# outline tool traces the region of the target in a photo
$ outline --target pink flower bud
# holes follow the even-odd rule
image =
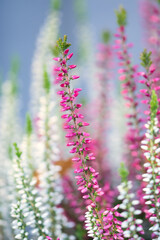
[[[76,153],[77,152],[77,148],[75,147],[73,148],[68,152],[72,153]]]
[[[86,187],[82,189],[81,192],[82,193],[86,193],[88,191],[87,187]]]
[[[83,199],[87,199],[91,197],[89,195],[85,195],[84,194]]]
[[[72,132],[65,135],[67,136],[64,137],[68,138],[72,138],[72,137],[76,136],[76,133]]]
[[[75,144],[75,142],[71,142],[67,143],[67,146],[74,146]]]
[[[71,79],[72,78],[73,79],[77,79],[81,76],[76,75],[72,75]]]
[[[67,60],[69,60],[73,55],[73,53],[71,53],[67,56]]]
[[[69,65],[70,70],[71,69],[76,68],[76,65]]]
[[[61,63],[61,65],[65,65],[66,64],[66,60],[64,58]]]
[[[55,66],[54,71],[61,71],[61,67],[56,67]]]
[[[85,122],[83,122],[82,125],[85,126],[89,126],[89,123]]]
[[[67,49],[64,51],[64,55],[67,55],[69,51],[69,49]]]
[[[62,91],[58,91],[57,93],[58,95],[62,95],[66,92]]]
[[[62,71],[65,73],[69,72],[66,70],[68,69],[63,68],[62,67]]]
[[[63,119],[68,118],[69,114],[65,114],[60,117]]]
[[[52,59],[59,62],[61,59],[60,57],[55,57],[57,58],[54,58]]]
[[[83,169],[75,169],[74,173],[79,173],[83,172]]]
[[[77,114],[77,117],[82,119],[83,118],[85,117],[81,114]]]
[[[72,158],[72,161],[77,162],[81,161],[80,160],[80,158],[79,157],[76,157]]]
[[[126,75],[122,75],[118,78],[122,81],[124,81],[126,79]]]

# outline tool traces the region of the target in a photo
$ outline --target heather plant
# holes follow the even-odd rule
[[[123,239],[127,240],[160,239],[160,170],[159,97],[159,50],[155,51],[154,47],[159,48],[159,15],[159,1],[147,1],[145,16],[149,16],[146,20],[151,44],[156,43],[156,46],[150,45],[150,50],[145,49],[140,56],[140,64],[135,65],[129,49],[134,45],[128,42],[126,28],[128,23],[126,10],[121,6],[116,12],[118,28],[116,35],[116,44],[112,44],[111,34],[107,31],[103,32],[103,42],[99,45],[97,57],[93,56],[92,46],[84,36],[88,34],[87,16],[83,1],[75,0],[78,19],[78,27],[83,34],[78,34],[80,58],[77,65],[70,61],[74,58],[66,35],[56,41],[59,33],[60,11],[60,0],[53,0],[50,14],[39,36],[32,66],[32,77],[30,113],[26,115],[25,131],[22,136],[19,130],[17,84],[17,65],[13,64],[9,80],[2,85],[0,116],[1,120],[0,139],[1,152],[0,165],[1,194],[0,205],[0,240],[20,239],[25,240],[102,240]],[[116,146],[110,144],[110,136],[113,135],[116,141],[117,135],[110,129],[112,113],[116,111],[114,101],[118,101],[122,97],[117,95],[117,99],[112,99],[115,94],[113,80],[115,76],[110,73],[114,70],[115,51],[118,58],[118,71],[122,89],[121,93],[126,107],[124,121],[127,125],[125,138],[121,139],[124,150],[124,156],[116,152]],[[83,101],[80,102],[82,88],[78,87],[80,75],[76,73],[78,68],[85,80],[94,76],[94,83],[88,82],[89,89],[94,96],[92,102],[84,107]],[[111,155],[114,151],[118,160],[117,169],[120,162],[119,177],[117,172],[113,175]],[[65,133],[65,145],[61,135]],[[66,150],[65,146],[69,147],[69,154]],[[99,74],[94,75],[95,69]],[[116,121],[120,116],[115,115]],[[92,86],[96,87],[92,93]],[[138,70],[143,67],[144,71]],[[87,123],[91,120],[91,124]]]
[[[139,105],[137,89],[137,65],[133,65],[131,56],[128,49],[132,47],[132,43],[127,43],[127,37],[125,32],[127,21],[127,14],[125,9],[122,7],[116,12],[117,18],[118,27],[119,25],[118,31],[115,35],[117,39],[115,47],[117,50],[117,54],[120,61],[119,63],[120,67],[119,71],[120,75],[119,79],[123,83],[121,84],[122,90],[122,94],[125,100],[125,104],[128,109],[126,116],[128,129],[125,138],[126,143],[127,147],[126,156],[126,163],[129,169],[130,175],[134,175],[137,179],[141,178],[141,174],[143,166],[143,157],[142,152],[140,147],[140,143],[143,138],[142,125],[142,117],[139,113]]]
[[[6,81],[2,83],[1,88],[1,93],[0,100],[1,98],[0,109],[0,116],[1,122],[0,137],[1,155],[0,160],[0,193],[3,197],[0,201],[0,226],[2,233],[1,239],[13,239],[11,224],[12,220],[10,216],[10,205],[12,200],[13,192],[13,179],[11,174],[10,167],[12,163],[13,156],[12,155],[12,145],[14,141],[19,141],[21,133],[19,113],[20,107],[19,103],[18,82],[18,72],[19,68],[18,59],[15,58],[12,62],[11,68]]]
[[[68,54],[70,44],[67,43],[67,36],[64,36],[64,41],[60,38],[57,42],[56,48],[59,53],[59,57],[53,59],[61,64],[55,69],[58,73],[56,79],[62,89],[62,90],[58,92],[62,99],[60,103],[62,108],[63,112],[67,111],[67,114],[63,114],[62,118],[66,120],[64,128],[68,130],[66,137],[69,140],[66,145],[74,147],[69,151],[72,153],[77,155],[71,159],[73,162],[77,163],[75,173],[80,174],[76,178],[79,186],[78,190],[80,190],[83,195],[83,199],[87,199],[89,209],[92,213],[92,221],[98,228],[94,234],[93,232],[93,237],[103,238],[107,235],[107,238],[112,237],[119,237],[121,240],[121,231],[120,222],[117,220],[113,221],[109,229],[106,229],[105,227],[110,219],[116,218],[117,213],[115,208],[110,211],[103,211],[100,207],[97,201],[97,196],[102,196],[104,193],[102,189],[100,188],[97,180],[98,174],[94,168],[90,165],[89,161],[95,160],[94,153],[91,152],[89,145],[92,140],[89,134],[83,130],[83,127],[90,125],[82,120],[84,116],[78,112],[80,107],[81,109],[81,104],[76,103],[75,100],[79,93],[82,89],[78,88],[72,89],[70,85],[72,80],[78,79],[80,77],[77,75],[69,75],[69,71],[76,67],[76,65],[68,65],[67,62],[73,55],[73,53]],[[113,228],[115,230],[112,232]],[[107,215],[107,217],[104,216]]]

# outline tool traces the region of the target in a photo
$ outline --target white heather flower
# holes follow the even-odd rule
[[[16,91],[14,91],[15,85],[12,80],[12,77],[16,79],[16,73],[11,72],[9,78],[2,85],[1,95],[0,108],[0,121],[1,125],[0,132],[0,147],[1,151],[0,160],[0,196],[4,196],[0,200],[0,224],[3,230],[4,238],[9,239],[13,239],[11,224],[12,220],[10,216],[10,205],[14,197],[13,194],[13,177],[11,171],[11,164],[12,158],[11,149],[12,145],[15,141],[19,141],[21,134],[19,114],[19,108],[20,110],[18,97]]]
[[[156,145],[160,142],[160,138],[157,138],[158,133],[159,131],[157,118],[153,119],[151,120],[153,121],[148,122],[147,130],[146,135],[146,140],[148,143],[148,149],[143,149],[148,151],[143,154],[146,156],[147,162],[143,165],[146,169],[146,173],[142,175],[144,183],[145,182],[147,182],[147,184],[143,189],[145,193],[144,194],[143,198],[145,199],[145,204],[149,207],[148,212],[150,213],[149,220],[151,222],[152,226],[150,229],[157,237],[160,236],[160,227],[159,229],[160,221],[159,213],[160,211],[160,206],[159,202],[156,202],[159,192],[159,180],[160,174],[159,169],[160,159],[156,157],[160,152],[160,148]]]
[[[37,41],[36,48],[33,59],[32,66],[32,74],[31,95],[31,100],[30,107],[34,117],[35,117],[36,114],[39,108],[39,104],[40,97],[43,93],[43,75],[44,65],[51,71],[53,63],[52,62],[52,56],[50,47],[53,46],[56,42],[58,34],[60,22],[59,17],[59,12],[55,11],[51,11],[40,31]],[[51,59],[50,61],[48,60]]]
[[[99,233],[97,230],[96,220],[93,214],[92,207],[90,206],[88,206],[88,210],[85,214],[85,219],[86,217],[85,223],[86,229],[89,237],[91,237],[95,240],[98,239],[96,240],[100,240]]]
[[[62,232],[64,226],[66,228],[72,228],[74,223],[69,222],[65,216],[63,209],[59,207],[63,199],[62,192],[60,174],[61,167],[55,164],[59,159],[59,154],[60,152],[58,146],[58,141],[59,139],[57,125],[57,118],[55,115],[55,104],[53,100],[53,96],[52,89],[43,89],[43,94],[40,98],[39,113],[38,111],[37,131],[39,136],[38,140],[42,147],[38,158],[40,163],[40,169],[39,167],[40,177],[40,183],[43,207],[46,206],[46,208],[43,215],[45,228],[48,230],[48,235],[54,238],[58,238],[58,236],[61,240],[68,239],[76,239],[72,235],[70,236]]]
[[[134,206],[139,204],[139,201],[137,200],[133,200],[135,194],[134,194],[130,192],[132,187],[132,182],[126,180],[119,185],[118,188],[120,194],[118,197],[119,200],[122,200],[122,202],[119,206],[120,209],[122,209],[121,216],[125,219],[122,223],[122,227],[124,230],[124,232],[123,233],[125,238],[134,238],[135,232],[137,236],[136,240],[137,239],[141,239],[138,234],[139,234],[139,231],[137,229],[140,223],[141,225],[142,221],[140,218],[141,221],[135,221],[137,220],[135,215],[137,215],[141,214],[141,211],[136,209],[135,208]],[[121,197],[122,195],[123,193],[123,198]]]

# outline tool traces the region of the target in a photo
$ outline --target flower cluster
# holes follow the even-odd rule
[[[137,205],[139,205],[139,200],[135,199],[135,195],[131,190],[133,186],[132,187],[132,182],[127,180],[128,173],[127,168],[126,170],[123,164],[121,164],[120,173],[122,179],[122,183],[118,186],[119,194],[118,198],[121,202],[121,203],[118,208],[122,210],[121,215],[125,220],[122,223],[122,229],[124,229],[123,234],[125,238],[137,239],[141,240],[143,239],[140,235],[144,233],[141,223],[143,222],[140,216],[137,218],[142,212],[142,211],[134,207]]]
[[[88,210],[85,214],[85,218],[86,218],[85,222],[87,233],[88,231],[88,236],[93,238],[95,240],[99,240],[101,239],[99,235],[99,232],[97,231],[98,229],[96,222],[96,218],[94,218],[93,211],[92,212],[92,207],[90,206],[88,206]]]
[[[98,228],[99,233],[101,238],[105,237],[105,235],[108,235],[108,229],[105,228],[106,222],[106,217],[103,218],[103,211],[101,214],[97,201],[97,196],[102,196],[104,193],[102,189],[100,188],[97,180],[98,174],[94,168],[90,166],[90,161],[95,160],[94,153],[90,151],[89,146],[92,140],[89,134],[83,130],[83,127],[90,125],[82,120],[84,116],[78,112],[80,107],[81,109],[81,104],[76,104],[75,100],[81,90],[80,88],[71,89],[70,85],[72,81],[80,77],[76,75],[69,75],[69,70],[75,68],[77,65],[68,65],[67,62],[73,55],[73,53],[68,54],[69,52],[67,40],[67,36],[64,36],[64,42],[62,39],[58,39],[56,48],[57,48],[62,56],[54,58],[55,61],[59,62],[59,66],[54,69],[58,72],[56,79],[62,89],[58,93],[62,99],[60,103],[63,112],[67,111],[67,114],[63,114],[62,118],[66,120],[64,128],[68,130],[66,137],[69,141],[68,140],[67,146],[72,146],[70,153],[74,154],[72,161],[76,163],[75,173],[78,173],[79,175],[75,177],[77,180],[78,190],[80,190],[83,195],[83,199],[88,199],[88,206],[92,207],[94,215]]]
[[[22,212],[17,212],[17,205],[15,204],[12,205],[12,215],[14,219],[15,217],[15,221],[13,221],[13,230],[14,228],[16,233],[18,230],[18,234],[24,234],[26,235],[25,230],[26,232],[26,225],[28,225],[32,227],[32,234],[36,236],[38,240],[43,240],[47,234],[46,231],[45,227],[43,222],[44,222],[42,215],[43,211],[42,200],[40,196],[39,198],[37,191],[34,186],[35,182],[30,180],[22,165],[21,153],[19,149],[15,143],[16,156],[14,168],[14,174],[17,194],[16,199],[20,199],[19,203],[21,207]],[[20,220],[18,217],[19,213],[20,215]],[[24,225],[24,217],[26,222]],[[24,233],[23,232],[24,228],[25,229]],[[22,219],[22,215],[24,216]],[[18,215],[15,214],[17,213]]]
[[[159,70],[160,72],[160,55],[159,57],[160,49],[160,32],[159,28],[160,18],[160,5],[158,1],[159,0],[155,1],[143,0],[141,3],[141,10],[143,18],[143,23],[145,31],[145,38],[147,41],[148,48],[152,51],[152,58],[153,62],[156,67],[157,71],[154,73],[154,77],[160,77]],[[157,85],[158,87],[158,82],[154,85]]]
[[[44,93],[40,100],[40,108],[38,116],[37,127],[37,132],[39,137],[39,141],[41,144],[42,151],[39,155],[39,158],[41,158],[40,181],[39,187],[40,186],[43,197],[43,203],[48,206],[47,226],[49,231],[49,234],[53,239],[59,236],[62,240],[68,237],[66,233],[62,233],[62,229],[65,225],[66,228],[74,226],[70,223],[69,223],[63,213],[63,209],[59,207],[63,198],[62,194],[62,190],[60,184],[60,173],[61,167],[55,164],[59,158],[58,140],[57,127],[57,118],[53,115],[54,111],[55,105],[52,99],[52,91],[50,82],[49,77],[45,70],[43,76],[44,76],[43,83]]]
[[[50,71],[51,72],[51,62],[48,60],[52,57],[51,47],[54,43],[55,44],[58,34],[60,24],[59,13],[58,8],[55,12],[55,9],[51,9],[51,10],[40,31],[37,41],[35,52],[33,58],[31,71],[32,71],[31,93],[32,97],[30,103],[30,109],[33,115],[33,117],[35,117],[39,108],[40,103],[39,100],[43,93],[43,74],[44,66],[46,66]]]
[[[153,66],[151,58],[151,52],[147,52],[146,48],[142,53],[140,57],[141,59],[141,65],[145,68],[145,72],[139,72],[139,75],[143,77],[142,81],[141,79],[140,82],[140,83],[144,84],[145,88],[144,89],[140,89],[140,91],[143,96],[142,104],[143,103],[144,103],[146,107],[146,109],[144,112],[144,113],[147,117],[146,116],[146,121],[150,119],[150,101],[152,93],[152,91],[153,89],[156,93],[158,95],[160,88],[160,86],[156,86],[155,83],[159,83],[160,79],[160,78],[156,77],[154,77],[154,74],[156,70],[157,69]],[[157,113],[157,117],[159,118],[160,114],[159,106],[158,105]],[[159,98],[158,101],[160,101]],[[145,95],[145,100],[144,98]]]
[[[117,21],[119,26],[118,31],[115,35],[117,39],[116,42],[115,49],[117,49],[117,54],[120,61],[119,65],[120,65],[119,73],[121,74],[119,78],[122,82],[121,87],[122,85],[122,95],[126,101],[126,105],[128,109],[126,116],[127,119],[128,131],[126,135],[126,141],[128,152],[126,157],[127,161],[127,165],[132,176],[132,177],[136,174],[139,181],[141,177],[140,173],[142,170],[143,157],[142,152],[140,147],[140,143],[143,138],[142,129],[141,122],[142,124],[142,119],[139,115],[139,111],[138,106],[139,108],[137,89],[137,66],[132,65],[131,58],[129,52],[129,48],[132,47],[132,43],[127,43],[127,39],[125,29],[127,18],[125,8],[121,8],[116,12],[117,16]],[[136,168],[136,172],[135,171]]]
[[[96,162],[97,166],[96,166],[100,174],[101,179],[105,181],[109,181],[110,177],[110,169],[108,165],[107,156],[106,142],[107,136],[109,113],[110,96],[109,91],[110,93],[110,83],[109,79],[111,78],[111,70],[113,54],[112,51],[112,47],[110,43],[109,44],[110,37],[110,33],[106,31],[106,32],[103,33],[103,43],[102,43],[98,46],[97,61],[98,70],[97,75],[97,80],[95,84],[96,89],[97,93],[95,100],[93,112],[97,117],[94,121],[95,125],[94,129],[95,133],[95,140],[93,148],[94,148],[95,155],[97,160]]]
[[[157,239],[157,236],[159,239],[160,233],[160,218],[159,214],[160,208],[160,168],[159,169],[160,164],[160,160],[158,154],[159,156],[160,149],[159,145],[160,139],[158,136],[159,130],[157,117],[156,117],[158,105],[157,97],[155,91],[152,91],[151,99],[150,104],[150,109],[151,113],[150,115],[150,119],[146,125],[145,126],[147,130],[145,135],[146,139],[142,141],[142,149],[146,152],[144,153],[146,160],[146,164],[145,162],[144,166],[147,172],[143,174],[143,181],[147,183],[144,189],[144,196],[145,202],[147,206],[146,213],[146,215],[149,219],[152,225],[152,227],[150,227],[150,231],[152,231],[152,239]]]
[[[13,187],[13,178],[11,168],[11,163],[13,159],[12,150],[12,145],[14,141],[19,141],[21,136],[20,117],[19,113],[20,107],[18,95],[18,63],[15,58],[12,63],[11,69],[9,73],[6,81],[1,84],[0,103],[0,120],[1,124],[0,133],[0,145],[1,149],[0,164],[0,195],[4,197],[0,199],[0,231],[3,237],[9,239],[14,239],[11,225],[12,219],[10,215],[10,207],[13,197],[14,188]]]

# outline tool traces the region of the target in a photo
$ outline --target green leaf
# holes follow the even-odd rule
[[[32,121],[30,116],[27,112],[26,117],[26,132],[29,137],[31,135],[33,130],[32,125]]]
[[[150,105],[151,115],[151,119],[154,119],[156,116],[158,108],[158,103],[157,96],[155,90],[152,90],[151,98]]]
[[[111,39],[111,35],[109,31],[103,31],[102,35],[102,39],[105,44],[109,43],[110,39]]]
[[[120,176],[123,182],[128,180],[127,179],[129,173],[126,167],[125,166],[124,162],[121,162],[120,166],[119,171]]]
[[[126,26],[127,22],[127,13],[125,9],[121,6],[120,5],[119,10],[115,11],[117,18],[117,24],[120,26]]]
[[[149,66],[150,67],[152,63],[151,58],[151,53],[152,55],[151,51],[149,52],[148,53],[146,49],[143,49],[145,50],[141,53],[140,57],[141,63],[142,66],[148,70],[149,70]]]
[[[43,77],[43,87],[47,94],[48,93],[49,93],[51,86],[51,85],[48,73],[47,74],[46,66],[44,66]]]
[[[16,156],[19,158],[21,157],[22,153],[22,151],[21,153],[18,147],[17,143],[14,143],[13,145],[15,149]]]

